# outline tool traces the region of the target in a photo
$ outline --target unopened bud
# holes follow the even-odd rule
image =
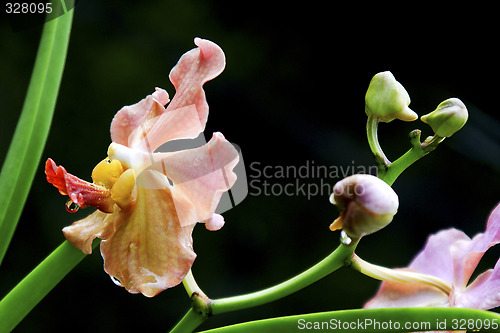
[[[358,239],[365,235],[373,233],[383,228],[390,223],[397,212],[399,203],[397,195],[391,187],[382,180],[372,175],[364,174],[357,174],[348,177],[338,182],[334,187],[333,192],[330,197],[330,201],[341,210],[340,215],[330,226],[331,230],[343,229],[348,236],[354,239]]]
[[[418,115],[407,106],[410,104],[410,97],[405,89],[395,78],[391,72],[385,71],[377,74],[372,78],[365,96],[365,111],[367,115],[373,115],[379,118],[380,121],[385,122],[389,122],[397,118],[404,121],[413,121],[418,119]]]
[[[457,98],[450,98],[440,103],[434,111],[421,117],[422,121],[427,124],[430,125],[436,135],[443,137],[450,137],[464,126],[468,118],[468,112],[463,102]]]

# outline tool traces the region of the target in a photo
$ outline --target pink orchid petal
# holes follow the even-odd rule
[[[367,309],[382,308],[409,307],[446,307],[449,305],[448,300],[448,295],[434,287],[422,284],[412,283],[403,283],[397,282],[383,281],[376,295],[363,306]]]
[[[226,140],[221,133],[214,133],[212,139],[205,145],[198,148],[171,153],[154,153],[156,163],[152,166],[158,171],[166,173],[167,177],[173,181],[174,185],[172,192],[176,208],[180,211],[184,210],[186,197],[193,203],[196,211],[195,220],[180,219],[181,225],[186,225],[211,219],[224,191],[228,191],[236,181],[236,174],[232,171],[239,159],[238,153],[232,144]],[[192,218],[192,214],[182,214]]]
[[[164,104],[165,106],[168,102],[168,93],[164,90],[160,88],[156,88],[155,92],[139,102],[129,106],[125,106],[117,112],[112,121],[110,130],[112,141],[126,146],[131,147],[144,137],[143,132],[147,132],[150,128],[152,124],[146,121],[156,118],[165,112]],[[143,126],[143,124],[148,124],[149,127]]]
[[[202,86],[206,82],[216,77],[222,72],[225,67],[225,56],[221,48],[216,44],[210,41],[198,38],[195,38],[194,43],[199,47],[189,51],[183,55],[177,64],[172,70],[170,74],[170,79],[176,89],[176,93],[171,102],[167,107],[167,111],[174,110],[190,105],[195,105],[198,114],[199,122],[204,130],[207,121],[208,113],[208,106]]]
[[[137,190],[137,200],[134,209],[117,212],[118,228],[111,238],[104,240],[101,244],[101,252],[104,259],[106,272],[123,286],[131,293],[141,293],[151,298],[163,290],[179,284],[192,266],[196,256],[192,247],[192,239],[191,235],[194,225],[184,227],[180,225],[172,197],[169,189],[148,189],[139,186]],[[145,176],[153,171],[144,171],[138,178]],[[157,178],[158,174],[149,176]]]
[[[455,243],[452,248],[452,255],[455,268],[455,285],[465,287],[483,255],[490,247],[500,243],[500,205],[498,205],[491,213],[488,219],[486,230],[484,233],[477,234],[472,240],[460,240]]]
[[[93,213],[84,219],[75,222],[71,225],[63,228],[64,235],[69,242],[86,254],[92,254],[92,243],[95,238],[106,239],[112,236],[116,227],[115,223],[116,221],[113,214],[107,214],[97,210]]]
[[[409,268],[421,273],[432,275],[438,277],[451,284],[454,282],[454,269],[451,251],[451,248],[457,241],[462,240],[466,241],[470,240],[466,234],[459,230],[453,228],[444,230],[430,236],[427,241],[424,248],[413,260],[409,266]]]
[[[466,289],[463,293],[459,293],[454,298],[454,307],[471,308],[484,310],[488,310],[500,306],[500,260],[498,260],[494,268],[487,271],[479,275]]]
[[[159,104],[164,106],[169,103],[170,100],[169,97],[168,93],[163,89],[158,87],[155,87],[155,91],[152,95],[153,99],[159,103]]]
[[[195,44],[199,47],[185,53],[170,73],[170,79],[176,89],[176,94],[165,111],[164,106],[169,102],[168,95],[164,89],[156,88],[156,92],[133,105],[123,107],[114,117],[111,126],[111,141],[127,146],[153,151],[167,141],[174,139],[187,138],[195,138],[204,130],[208,115],[208,106],[203,88],[203,84],[219,75],[225,67],[225,57],[221,48],[211,41],[195,38]]]
[[[137,145],[146,150],[152,152],[165,143],[165,142],[176,139],[181,139],[196,138],[203,130],[204,125],[201,124],[199,119],[197,110],[194,104],[175,109],[164,113],[160,116],[147,121],[140,126],[145,129],[148,128],[144,141]]]

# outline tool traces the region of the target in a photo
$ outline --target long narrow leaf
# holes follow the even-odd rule
[[[85,256],[82,251],[76,248],[67,241],[65,241],[42,262],[9,293],[0,302],[0,332],[9,332],[16,327],[23,318],[53,289]],[[94,248],[100,243],[96,240]]]
[[[376,333],[448,330],[465,330],[477,332],[500,332],[500,314],[492,312],[469,309],[449,308],[398,308],[394,309],[345,310],[275,318],[255,321],[204,331],[206,333],[227,333],[236,332],[240,333],[251,332],[265,333],[311,331],[353,332]]]
[[[41,40],[34,68],[19,121],[16,128],[9,150],[0,174],[0,265],[3,259],[15,229],[23,208],[42,154],[49,131],[62,76],[68,46],[73,14],[72,10],[63,15],[46,23],[43,29]]]

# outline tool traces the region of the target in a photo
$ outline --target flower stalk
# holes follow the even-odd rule
[[[193,297],[194,293],[202,297],[208,298],[198,285],[194,277],[191,268],[189,271],[182,281],[184,287],[189,297]]]
[[[204,294],[201,296],[197,293],[201,291],[194,280],[192,273],[188,273],[183,283],[192,300],[192,307],[173,329],[169,333],[185,332],[188,327],[193,330],[200,325],[209,316],[255,307],[272,302],[290,295],[306,287],[323,278],[349,263],[352,256],[357,245],[357,241],[353,241],[349,246],[342,244],[329,255],[317,264],[300,274],[286,281],[272,287],[259,291],[247,294],[237,296],[211,300]]]
[[[373,115],[369,115],[367,123],[367,136],[369,145],[372,152],[374,156],[375,161],[380,171],[381,170],[385,170],[391,163],[389,159],[386,156],[381,147],[379,143],[378,136],[378,130],[379,118]]]
[[[435,287],[447,294],[450,294],[452,288],[450,284],[443,280],[434,276],[410,271],[399,270],[391,269],[366,262],[355,254],[354,254],[351,260],[351,265],[350,267],[366,275],[378,280],[408,283],[420,283]]]
[[[417,129],[409,133],[409,138],[412,148],[384,169],[379,169],[378,177],[380,178],[390,185],[392,185],[402,172],[415,162],[435,149],[445,138],[437,135],[427,138],[422,144],[421,139],[421,131]]]
[[[287,296],[298,291],[327,276],[345,265],[346,261],[349,261],[358,243],[354,242],[347,246],[342,244],[328,256],[317,264],[300,274],[284,282],[269,288],[249,294],[213,300],[211,304],[212,312],[214,315],[253,307],[269,303]]]

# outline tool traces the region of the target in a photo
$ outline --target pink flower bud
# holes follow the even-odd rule
[[[399,203],[397,195],[391,187],[382,180],[372,175],[364,174],[357,174],[348,177],[340,181],[334,186],[334,190],[330,197],[330,201],[341,210],[340,216],[329,226],[331,230],[343,229],[348,236],[353,239],[358,239],[365,235],[373,233],[381,229],[390,223],[397,212]]]

